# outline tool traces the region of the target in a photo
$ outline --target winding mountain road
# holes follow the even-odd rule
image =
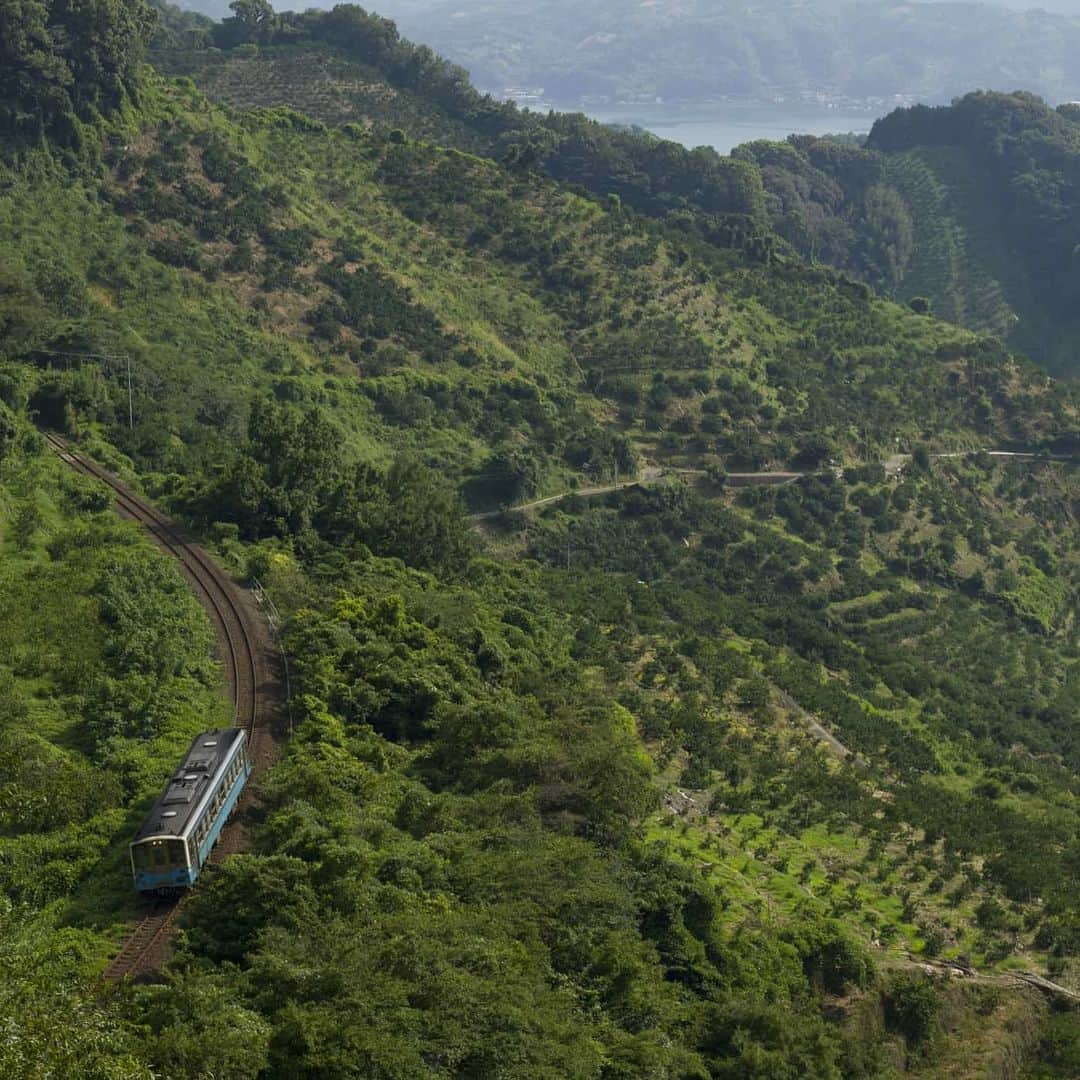
[[[502,514],[533,511],[575,496],[585,498],[633,488],[653,486],[671,477],[686,477],[703,478],[709,475],[706,469],[679,467],[664,469],[655,466],[647,466],[642,475],[622,482],[574,489],[509,507],[470,515],[470,520],[476,523],[497,518]],[[793,483],[807,476],[820,475],[829,470],[770,470],[725,473],[725,485],[733,487],[760,486],[781,486]],[[1050,454],[1030,451],[980,450],[933,453],[929,455],[931,460],[946,460],[973,456],[983,453],[992,458],[1020,461],[1076,462],[1076,458],[1070,455]],[[898,476],[912,460],[912,454],[894,454],[880,462],[888,477]]]

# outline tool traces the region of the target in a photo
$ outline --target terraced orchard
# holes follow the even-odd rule
[[[249,46],[225,52],[162,48],[155,53],[155,60],[167,73],[191,77],[211,100],[238,110],[267,109],[288,107],[327,124],[355,123],[387,129],[408,129],[414,136],[465,149],[482,149],[485,140],[459,120],[454,120],[428,100],[405,87],[393,85],[378,68],[323,45],[286,48]]]

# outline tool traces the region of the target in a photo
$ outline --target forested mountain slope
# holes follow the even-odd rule
[[[736,156],[759,164],[769,195],[769,214],[776,228],[806,257],[849,269],[896,299],[929,298],[940,317],[1002,336],[1014,347],[1058,374],[1076,374],[1080,353],[1080,294],[1077,289],[1080,242],[1080,113],[1069,105],[1054,110],[1029,94],[972,94],[945,108],[900,110],[877,122],[864,149],[804,137],[782,144],[751,144],[736,151]]]
[[[340,5],[329,12],[275,13],[268,4],[245,5],[218,25],[165,4],[152,44],[154,64],[165,73],[190,76],[210,97],[237,108],[289,106],[330,124],[353,120],[381,131],[404,129],[419,137],[528,168],[540,168],[556,179],[579,184],[596,193],[615,193],[635,209],[654,216],[685,207],[706,212],[760,216],[763,208],[760,180],[753,169],[704,147],[689,151],[677,145],[622,132],[575,115],[533,113],[480,93],[470,84],[467,73],[421,45],[402,39],[392,21],[351,5]]]
[[[1071,460],[994,460],[980,446],[1076,450],[1077,399],[995,340],[898,307],[838,271],[803,265],[743,195],[759,174],[559,118],[526,129],[500,161],[415,138],[402,111],[389,123],[328,125],[290,109],[223,111],[186,80],[146,72],[98,93],[84,75],[42,88],[98,30],[26,36],[0,173],[0,522],[9,610],[36,614],[1,624],[0,831],[3,920],[0,1074],[132,1077],[824,1077],[1073,1075],[1080,1045],[1078,1018],[1008,975],[1030,967],[1074,987],[1078,954],[1077,475]],[[251,849],[208,874],[184,912],[184,936],[162,982],[97,999],[92,985],[130,903],[121,847],[193,716],[215,715],[207,631],[191,601],[128,530],[103,518],[104,502],[45,458],[32,423],[61,430],[185,518],[241,577],[261,579],[285,615],[296,732],[267,779]],[[607,478],[696,468],[703,479],[566,499],[533,516],[509,511],[475,529],[466,514]],[[812,474],[790,487],[729,489],[725,469],[795,467]],[[444,89],[414,79],[417,128],[449,115]],[[40,761],[64,766],[63,802],[43,799]],[[925,976],[938,959],[977,967],[980,979]],[[613,192],[596,167],[616,153],[627,166]],[[384,24],[344,11],[361,44]],[[392,39],[380,61],[418,56]],[[56,614],[60,589],[80,599]]]
[[[807,137],[780,144],[749,144],[728,158],[602,127],[579,116],[538,116],[475,94],[458,69],[398,37],[392,23],[354,11],[273,16],[256,25],[234,17],[214,29],[172,12],[156,40],[155,57],[166,71],[189,74],[214,98],[238,107],[288,105],[332,123],[361,122],[385,131],[400,127],[467,151],[536,169],[599,193],[614,193],[638,211],[657,216],[683,209],[749,217],[743,228],[766,219],[803,257],[846,269],[899,301],[928,297],[940,317],[999,336],[1055,373],[1072,373],[1076,354],[1075,233],[1077,123],[1071,107],[1051,109],[1029,94],[973,94],[949,107],[900,111],[880,122],[865,149]]]

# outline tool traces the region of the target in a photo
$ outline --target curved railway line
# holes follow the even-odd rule
[[[163,550],[177,560],[181,570],[213,622],[235,712],[235,725],[247,730],[251,756],[257,773],[262,771],[274,756],[264,717],[265,698],[271,687],[260,679],[261,658],[270,654],[266,648],[266,631],[246,608],[231,580],[202,548],[187,538],[177,524],[135,494],[101,466],[73,450],[57,435],[42,433],[52,449],[72,468],[110,487],[118,514],[141,524]],[[152,970],[166,955],[172,928],[184,900],[156,900],[148,903],[142,917],[105,972],[105,980],[117,982]],[[219,847],[221,855],[243,847],[237,840],[238,826],[234,822],[225,828]]]

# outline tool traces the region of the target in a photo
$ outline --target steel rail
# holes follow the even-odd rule
[[[44,433],[45,439],[61,458],[80,472],[107,485],[121,513],[143,525],[178,562],[205,599],[203,605],[221,629],[220,639],[232,686],[235,721],[248,731],[250,755],[258,729],[258,671],[254,641],[230,584],[223,573],[202,550],[181,536],[175,524],[164,515],[129,491],[105,469],[71,449],[64,440],[50,433]],[[152,902],[104,973],[107,982],[120,982],[149,968],[156,950],[165,939],[184,902],[184,897]]]
[[[222,631],[226,663],[229,669],[236,721],[253,738],[257,729],[258,681],[256,651],[251,634],[225,575],[201,550],[180,536],[174,523],[150,505],[131,493],[102,467],[74,451],[59,437],[46,432],[45,437],[54,450],[81,472],[104,483],[110,488],[119,507],[126,515],[147,527],[187,570],[209,605]]]
[[[155,949],[165,938],[182,906],[182,898],[153,900],[149,910],[142,918],[104,972],[104,979],[108,982],[118,983],[147,969]]]

